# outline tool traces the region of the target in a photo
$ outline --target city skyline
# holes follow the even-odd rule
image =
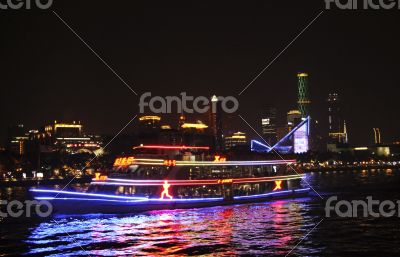
[[[378,0],[240,1],[106,1],[0,0],[1,52],[0,193],[1,256],[195,256],[395,256],[399,251],[400,219],[400,121],[397,117],[397,99],[400,94],[398,71],[400,36],[398,32],[400,1]]]
[[[261,133],[260,114],[267,103],[275,105],[282,113],[297,108],[297,72],[309,73],[309,88],[316,119],[327,126],[326,96],[335,91],[341,95],[350,141],[354,145],[373,143],[373,127],[381,128],[383,143],[400,139],[399,121],[391,119],[395,114],[395,97],[399,92],[395,64],[400,50],[388,48],[386,42],[399,43],[399,37],[383,24],[394,23],[398,19],[390,10],[381,15],[368,11],[355,13],[350,11],[325,13],[239,97],[238,94],[254,77],[324,7],[322,2],[313,1],[308,3],[294,3],[289,7],[278,4],[259,4],[256,9],[232,4],[228,7],[217,5],[205,15],[201,4],[176,8],[160,5],[148,12],[150,6],[129,4],[123,7],[108,7],[110,12],[118,13],[126,19],[104,20],[101,15],[107,10],[105,6],[97,6],[100,11],[89,20],[85,18],[84,12],[90,9],[90,4],[81,3],[81,12],[73,12],[70,5],[56,2],[54,8],[124,79],[139,94],[150,90],[154,95],[177,95],[183,91],[195,95],[232,95],[238,97],[240,105],[238,113],[247,119]],[[35,129],[43,123],[56,119],[84,121],[88,131],[111,135],[138,113],[138,98],[83,45],[55,15],[34,9],[29,12],[5,13],[1,18],[3,23],[9,24],[4,31],[7,40],[0,42],[2,49],[6,49],[1,68],[4,73],[2,88],[8,97],[2,99],[3,120],[0,135],[3,143],[7,125],[22,123]],[[239,128],[247,126],[237,117],[232,120],[234,127]],[[16,24],[16,19],[25,21],[25,27]],[[283,24],[279,29],[273,27],[276,20]],[[27,46],[23,43],[26,38],[34,39]],[[10,50],[10,41],[20,46]],[[249,128],[244,128],[249,135],[256,136]],[[336,35],[341,35],[341,40],[336,40]],[[127,11],[135,12],[128,16]],[[379,64],[385,60],[385,65]]]

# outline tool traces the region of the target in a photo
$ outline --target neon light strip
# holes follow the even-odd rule
[[[35,197],[36,200],[70,200],[95,201],[99,201],[118,202],[123,203],[154,202],[197,202],[207,202],[222,201],[224,197],[204,198],[199,198],[179,199],[171,199],[167,198],[163,199],[155,198],[148,198],[141,200],[133,200],[129,201],[129,200],[124,201],[120,200],[98,199],[86,198],[70,198],[40,197]]]
[[[170,149],[175,150],[192,149],[198,149],[207,150],[211,149],[207,146],[178,146],[160,145],[145,145],[141,146],[133,147],[133,149],[139,148],[152,149]]]
[[[99,181],[93,180],[92,184],[105,185],[123,185],[144,186],[161,186],[164,182],[164,180],[140,180],[118,179],[109,178],[104,181]],[[289,175],[285,176],[262,177],[258,178],[242,178],[232,179],[232,183],[247,183],[266,182],[280,180],[286,180],[303,179],[306,175]],[[211,180],[167,180],[172,185],[214,185],[219,184],[220,179],[215,179]]]
[[[270,161],[264,160],[266,161],[225,161],[221,162],[209,161],[176,161],[175,167],[176,166],[247,166],[266,165],[270,165],[291,164],[296,163],[296,160],[276,160]],[[143,161],[140,159],[135,159],[135,160],[134,164],[139,165],[157,165],[164,166],[163,160],[147,160]]]
[[[64,191],[56,190],[38,189],[30,189],[31,192],[38,192],[49,193],[62,194],[73,195],[92,196],[102,197],[118,199],[134,200],[138,200],[149,199],[146,197],[134,197],[120,196],[112,195],[100,194],[88,193],[76,192]]]
[[[115,202],[117,202],[122,203],[120,202],[127,203],[146,202],[148,201],[148,199],[138,200],[115,200],[105,199],[87,198],[62,198],[56,197],[58,198],[52,197],[35,197],[36,200],[70,200],[95,201]]]
[[[259,165],[272,165],[277,164],[275,165],[282,164],[292,164],[296,162],[295,160],[291,161],[287,160],[288,161],[234,161],[214,162],[207,162],[209,161],[200,162],[178,161],[176,162],[176,166],[249,166],[254,165],[252,166]]]
[[[118,200],[85,198],[66,198],[44,197],[35,197],[35,199],[40,200],[65,200],[88,201],[105,201],[109,202],[132,203],[138,203],[153,202],[157,203],[167,202],[171,203],[172,202],[209,202],[222,201],[224,197],[205,198],[201,198],[179,199],[166,199],[150,198],[152,199],[147,198],[134,200],[125,200],[127,201]],[[246,199],[259,198],[290,193],[298,193],[303,192],[310,191],[310,188],[304,188],[306,189],[289,190],[283,191],[273,192],[262,194],[243,196],[234,196],[234,200]],[[107,195],[107,197],[112,198],[116,196]],[[55,191],[53,190],[45,190],[48,191]],[[104,196],[99,194],[98,194],[98,196]],[[130,198],[129,196],[125,198]],[[67,192],[70,193],[72,192]]]
[[[263,160],[259,161],[225,161],[221,162],[211,161],[176,161],[176,165],[174,166],[235,166],[258,165],[272,165],[287,164],[291,164],[296,163],[296,160]],[[164,166],[164,160],[162,159],[143,159],[137,158],[139,159],[134,159],[134,163],[131,165],[157,165]]]
[[[310,188],[307,188],[303,189],[291,190],[281,191],[273,192],[262,194],[253,195],[243,196],[235,196],[234,199],[237,200],[243,199],[260,198],[265,197],[273,195],[278,195],[288,193],[298,193],[303,192],[310,191]]]
[[[307,122],[307,124],[308,122],[307,127],[308,125],[307,132],[309,136],[309,128],[310,124],[309,122],[310,118],[309,115],[306,119],[301,122],[286,135],[281,139],[274,145],[272,146],[268,146],[256,140],[252,140],[251,143],[251,148],[253,151],[253,141],[258,144],[266,148],[268,152],[275,148],[283,142],[289,137],[293,134]]]

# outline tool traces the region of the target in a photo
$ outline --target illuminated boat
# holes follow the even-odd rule
[[[46,200],[51,202],[55,212],[62,213],[128,213],[151,210],[166,209],[193,208],[264,201],[276,199],[299,197],[310,194],[310,188],[304,187],[302,181],[305,176],[294,170],[292,166],[296,160],[267,160],[233,161],[220,156],[206,157],[202,155],[181,155],[179,159],[153,158],[147,157],[139,156],[130,156],[120,157],[115,160],[113,171],[106,174],[97,173],[85,192],[77,192],[36,188],[31,190],[36,200]],[[186,150],[172,146],[165,150]],[[160,155],[167,158],[169,155]]]

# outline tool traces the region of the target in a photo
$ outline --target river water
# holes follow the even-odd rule
[[[29,219],[4,219],[0,221],[0,256],[30,255],[35,256],[151,256],[167,255],[171,256],[198,255],[225,256],[242,255],[265,256],[286,256],[289,252],[291,256],[400,256],[400,218],[351,218],[325,217],[325,201],[330,195],[338,195],[338,199],[364,199],[368,196],[383,200],[396,200],[400,198],[399,184],[400,180],[400,170],[371,170],[361,171],[315,172],[307,175],[307,180],[325,200],[315,196],[305,198],[250,204],[183,210],[154,211],[128,215],[95,215],[59,217],[45,220]],[[4,188],[0,190],[2,199],[26,198],[26,188]]]

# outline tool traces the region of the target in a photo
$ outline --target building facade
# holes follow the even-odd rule
[[[277,134],[277,109],[274,107],[268,107],[264,113],[261,120],[263,138],[268,144],[268,145],[272,146],[276,143],[278,139]]]
[[[226,137],[225,138],[225,149],[228,150],[234,148],[238,146],[243,146],[247,144],[247,138],[245,133],[243,132],[236,132],[231,135]]]

